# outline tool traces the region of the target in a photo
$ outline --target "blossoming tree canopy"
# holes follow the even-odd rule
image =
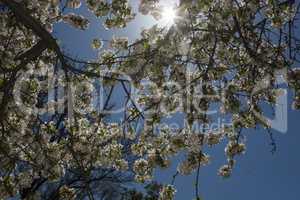
[[[11,197],[23,199],[152,199],[169,200],[174,199],[176,191],[175,179],[179,175],[195,174],[196,178],[195,195],[199,200],[198,183],[199,170],[211,161],[204,147],[213,148],[221,142],[226,142],[225,155],[227,160],[217,173],[222,177],[229,177],[236,164],[236,158],[246,151],[244,130],[261,126],[271,135],[272,123],[264,118],[263,101],[275,109],[277,99],[284,94],[278,83],[278,73],[287,82],[288,88],[294,91],[293,109],[300,109],[299,40],[295,30],[298,23],[299,5],[295,1],[255,0],[179,0],[168,4],[162,0],[139,0],[138,10],[133,9],[132,4],[126,0],[0,0],[1,10],[0,17],[0,128],[1,132],[0,149],[0,196],[4,199]],[[141,30],[140,38],[130,43],[126,37],[113,37],[109,40],[94,38],[89,46],[100,53],[94,61],[80,59],[63,49],[53,34],[53,25],[63,22],[82,31],[87,31],[91,26],[88,18],[75,12],[83,5],[102,22],[107,29],[124,28],[133,20],[138,12],[152,16],[159,21],[155,26]],[[153,173],[156,168],[168,169],[178,154],[184,154],[184,160],[177,164],[177,172],[170,183],[165,185],[154,181]],[[110,102],[114,92],[119,92],[120,87],[126,95],[119,98],[123,105],[121,121],[112,123],[107,119],[114,108]],[[186,126],[171,127],[167,125],[162,126],[164,119],[172,116],[181,112]],[[206,128],[215,123],[216,117],[228,119],[231,123],[215,129]],[[144,185],[147,192],[142,192],[128,186],[129,181]],[[98,106],[99,96],[105,97],[104,105]],[[190,129],[195,124],[201,128]],[[212,117],[212,107],[216,114]]]

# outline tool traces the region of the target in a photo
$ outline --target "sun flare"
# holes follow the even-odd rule
[[[176,16],[176,12],[175,9],[174,9],[171,7],[165,7],[162,12],[162,23],[166,25],[170,25],[174,24]]]

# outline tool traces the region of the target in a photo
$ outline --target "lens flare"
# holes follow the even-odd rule
[[[170,25],[169,26],[174,24],[176,16],[176,11],[171,7],[165,7],[162,12],[162,24],[166,25]]]

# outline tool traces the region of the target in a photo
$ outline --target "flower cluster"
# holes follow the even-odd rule
[[[81,5],[81,1],[79,0],[68,0],[67,2],[67,6],[70,8],[76,9],[80,7]]]
[[[146,181],[151,179],[152,177],[152,169],[148,161],[144,159],[138,159],[140,160],[136,160],[134,164],[133,169],[136,175],[135,176],[136,181],[143,183]]]
[[[298,69],[294,69],[290,71],[288,75],[288,81],[290,86],[294,88],[295,92],[295,95],[293,104],[293,108],[296,109],[300,109],[300,80],[299,82],[300,78],[300,70]]]
[[[173,200],[175,196],[176,190],[172,185],[165,185],[161,190],[159,198],[159,200]]]
[[[245,152],[246,148],[245,144],[241,143],[233,142],[235,141],[230,141],[226,147],[225,150],[227,156],[231,158],[237,155],[241,154]]]
[[[73,13],[69,13],[69,14],[63,16],[63,21],[71,25],[76,28],[83,30],[86,30],[89,26],[89,20],[80,15],[77,15]]]
[[[232,172],[232,168],[228,165],[223,165],[219,170],[218,175],[223,177],[226,178],[230,177],[230,176]]]
[[[87,5],[90,10],[96,15],[94,16],[100,17],[107,16],[106,20],[104,22],[104,26],[109,29],[115,27],[121,28],[125,27],[127,23],[133,19],[135,15],[133,13],[128,0],[114,0],[110,1],[94,0],[86,0]]]
[[[97,39],[93,39],[91,45],[91,46],[93,49],[97,49],[97,50],[102,48],[103,46],[103,42],[101,40]]]
[[[191,152],[187,155],[187,159],[180,164],[178,168],[178,170],[181,174],[185,175],[189,175],[190,174],[199,167],[207,165],[209,162],[209,156],[200,152],[201,153]]]
[[[118,50],[126,50],[128,46],[128,38],[124,37],[113,37],[111,41],[110,42],[110,47],[111,47]]]
[[[162,14],[161,12],[162,12],[159,2],[159,0],[142,0],[139,5],[139,12],[140,12],[144,15],[146,15],[150,14],[157,20],[159,20],[161,18]]]

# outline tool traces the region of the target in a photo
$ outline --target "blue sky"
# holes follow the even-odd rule
[[[246,154],[237,158],[237,164],[231,178],[224,180],[217,175],[217,171],[220,166],[226,163],[226,159],[224,153],[225,144],[207,150],[212,158],[211,164],[201,169],[200,176],[200,188],[201,196],[206,200],[237,200],[270,199],[274,200],[291,199],[299,199],[300,193],[300,144],[299,146],[300,136],[299,126],[300,112],[294,111],[290,109],[288,112],[288,132],[285,134],[274,132],[274,136],[277,146],[277,150],[274,156],[271,152],[270,140],[267,132],[263,129],[253,130],[248,130],[243,133],[247,136],[247,149]],[[154,22],[151,17],[147,17],[138,15],[135,21],[129,24],[127,28],[123,30],[105,30],[101,23],[101,20],[95,18],[87,11],[85,5],[75,11],[87,17],[92,21],[89,30],[85,31],[80,31],[62,23],[55,26],[55,30],[54,35],[60,39],[60,43],[64,50],[74,56],[78,56],[78,58],[91,59],[95,58],[99,52],[90,49],[90,43],[94,38],[105,39],[109,39],[113,34],[127,36],[132,39],[137,38],[141,27],[150,27]],[[176,180],[177,193],[176,200],[194,199],[194,179],[195,175],[192,176],[179,176]],[[176,160],[174,160],[175,165],[172,168],[165,171],[157,170],[156,173],[157,180],[167,183],[171,182],[172,176],[176,170]],[[291,105],[291,94],[289,100],[289,105]]]

